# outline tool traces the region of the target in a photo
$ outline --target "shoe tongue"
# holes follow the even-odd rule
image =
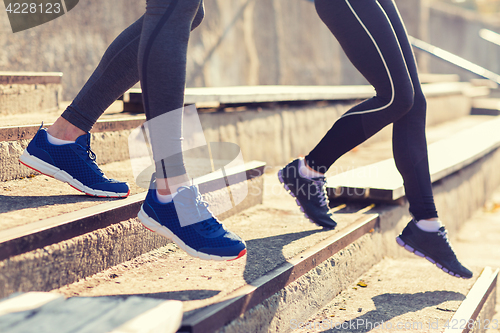
[[[195,199],[198,195],[198,190],[196,186],[181,186],[183,187],[179,187],[177,191],[177,194],[185,197],[195,197]]]
[[[76,143],[82,146],[82,147],[86,148],[89,146],[90,140],[90,134],[88,131],[87,133],[82,135],[76,139],[75,143]]]

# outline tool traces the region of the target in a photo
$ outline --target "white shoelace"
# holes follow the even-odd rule
[[[326,178],[324,177],[320,177],[316,178],[313,178],[311,179],[315,185],[317,190],[319,194],[318,195],[320,199],[320,202],[321,206],[324,206],[328,204],[328,200],[326,196],[325,185],[326,187]]]

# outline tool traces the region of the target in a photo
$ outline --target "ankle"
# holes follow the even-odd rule
[[[305,159],[300,159],[299,162],[299,172],[302,177],[309,178],[313,178],[322,177],[325,175],[324,174],[313,169],[309,166],[308,167],[307,163]]]
[[[416,223],[417,227],[422,230],[428,232],[435,232],[439,230],[442,226],[442,224],[439,218],[429,218],[431,219],[426,219],[418,220]]]
[[[156,178],[156,185],[157,193],[164,196],[169,195],[176,194],[179,187],[184,186],[190,186],[190,180],[186,173],[183,175],[166,178]]]
[[[75,126],[62,117],[59,117],[54,124],[47,129],[47,132],[54,138],[66,141],[76,141],[77,138],[86,133],[86,132]]]
[[[168,203],[172,201],[176,193],[174,194],[161,194],[157,188],[156,195],[156,196],[159,202],[162,203]]]

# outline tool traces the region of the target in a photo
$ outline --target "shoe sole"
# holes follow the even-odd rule
[[[295,202],[300,209],[301,211],[304,215],[310,222],[322,227],[332,229],[336,227],[337,226],[326,225],[322,223],[319,223],[315,221],[306,214],[304,209],[300,203],[298,199],[290,189],[286,183],[285,182],[283,176],[283,169],[282,169],[278,171],[278,178],[280,182],[283,186],[287,193],[291,195],[295,200]]]
[[[169,229],[162,225],[152,218],[148,216],[145,212],[141,206],[141,208],[138,217],[143,226],[150,231],[158,234],[166,238],[171,240],[176,243],[179,247],[191,256],[204,260],[223,261],[229,261],[238,259],[242,257],[246,254],[247,250],[245,249],[241,251],[238,255],[234,256],[220,256],[212,255],[197,251],[186,244]]]
[[[130,194],[130,190],[126,193],[121,193],[111,192],[99,190],[94,190],[87,186],[83,184],[79,181],[66,172],[30,154],[25,150],[19,159],[20,163],[40,173],[69,184],[72,187],[79,191],[91,196],[107,198],[122,198],[126,197]]]
[[[469,279],[471,277],[465,277],[453,272],[439,263],[434,259],[417,250],[405,242],[399,236],[397,237],[396,238],[396,242],[402,247],[406,250],[418,256],[419,257],[427,259],[430,262],[435,265],[446,273],[447,273],[452,276],[461,278],[465,279]]]

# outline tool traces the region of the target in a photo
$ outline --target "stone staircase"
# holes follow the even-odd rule
[[[476,273],[472,280],[460,280],[448,276],[425,261],[411,257],[393,240],[409,220],[407,204],[397,175],[391,167],[390,127],[341,158],[329,175],[329,193],[337,226],[336,230],[325,230],[308,222],[278,182],[276,176],[277,169],[295,156],[306,153],[349,106],[373,93],[370,87],[282,87],[199,88],[187,90],[186,102],[197,105],[207,142],[232,142],[238,144],[247,164],[233,174],[245,174],[246,180],[237,185],[248,188],[248,198],[222,216],[225,226],[245,239],[248,249],[247,257],[231,262],[208,262],[190,257],[172,243],[149,232],[135,218],[146,193],[135,184],[128,159],[127,139],[130,132],[145,120],[138,105],[140,91],[130,91],[114,109],[107,111],[92,132],[92,146],[103,169],[109,177],[126,180],[132,185],[131,197],[122,200],[90,198],[46,176],[38,175],[19,165],[17,159],[44,119],[50,124],[61,110],[22,117],[2,116],[0,132],[0,297],[6,298],[0,305],[0,331],[25,332],[27,327],[40,327],[37,332],[95,331],[98,316],[100,332],[121,331],[124,324],[134,328],[128,332],[141,332],[150,327],[182,332],[289,332],[295,329],[301,332],[305,326],[335,308],[334,322],[341,317],[342,323],[410,320],[413,312],[425,317],[433,307],[447,308],[437,319],[440,330],[448,319],[483,321],[493,318],[497,270],[466,261]],[[491,115],[470,115],[474,98],[487,96],[487,88],[445,77],[428,76],[424,88],[429,104],[428,135],[432,157],[434,190],[438,209],[453,239],[474,213],[482,207],[500,185],[497,169],[500,164],[499,139],[497,134],[498,119]],[[127,320],[135,318],[140,322],[154,309],[177,305],[168,301],[182,301],[182,323],[157,315],[150,315],[142,331]],[[32,291],[47,292],[55,297],[36,307],[17,309],[12,301]],[[226,189],[215,187],[218,177],[200,180],[205,197],[217,206],[218,193]],[[361,189],[370,195],[358,198],[337,196],[341,189]],[[376,170],[383,182],[355,176],[356,171]],[[132,303],[137,311],[119,319],[114,308],[127,309]],[[403,304],[387,317],[379,315],[397,304]],[[372,297],[376,305],[355,305]],[[68,318],[82,318],[77,330]],[[455,146],[460,148],[454,159],[447,157]],[[434,325],[434,318],[428,316],[423,325]],[[352,332],[369,332],[365,327]],[[369,287],[357,285],[364,280]]]

